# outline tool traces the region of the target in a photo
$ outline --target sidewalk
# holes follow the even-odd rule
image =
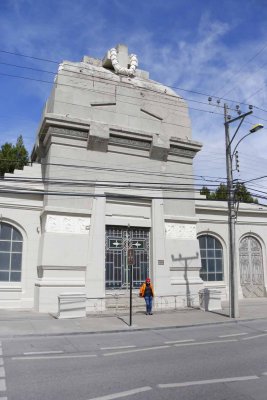
[[[38,313],[33,311],[17,310],[0,310],[0,339],[6,337],[13,337],[23,335],[64,335],[71,334],[119,332],[137,330],[195,326],[199,325],[214,324],[232,322],[233,320],[228,317],[228,307],[225,303],[221,312],[205,312],[198,309],[186,309],[173,311],[155,312],[151,317],[142,312],[133,313],[132,326],[129,326],[129,315],[125,314],[120,316],[108,315],[89,315],[85,318],[71,319],[56,319],[51,315]],[[240,317],[236,321],[241,320],[258,319],[267,318],[267,298],[243,300],[239,301]]]

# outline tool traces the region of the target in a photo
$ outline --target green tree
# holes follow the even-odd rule
[[[200,192],[200,194],[206,195],[206,198],[210,200],[217,200],[226,201],[228,197],[227,194],[227,186],[224,184],[220,184],[213,193],[211,192],[210,191],[207,187],[203,186]],[[251,203],[258,203],[257,199],[252,197],[250,193],[247,189],[244,183],[237,183],[235,187],[235,200],[240,202]]]
[[[207,199],[211,199],[210,198],[211,193],[210,190],[205,186],[204,185],[200,191],[200,192],[201,195],[205,195]]]
[[[210,200],[227,200],[227,188],[224,184],[220,184],[213,193],[207,187],[203,186],[200,192],[200,194],[206,195],[206,198]]]
[[[258,199],[252,197],[250,192],[247,189],[244,183],[239,183],[236,185],[235,192],[235,196],[236,200],[240,202],[251,203],[258,203]]]
[[[24,145],[22,136],[20,135],[17,140],[16,145],[12,145],[12,144],[7,142],[1,146],[0,153],[0,177],[3,177],[5,173],[13,173],[15,169],[22,169],[29,162],[29,158],[28,153]]]
[[[227,200],[227,186],[224,184],[220,184],[218,188],[216,189],[215,194],[215,199],[218,200]]]

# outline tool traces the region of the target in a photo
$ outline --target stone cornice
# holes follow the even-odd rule
[[[202,146],[202,145],[200,142],[191,140],[189,139],[185,139],[173,137],[171,137],[170,140],[170,147],[174,149],[175,148],[183,149],[186,150],[190,150],[195,153],[201,150]]]
[[[193,224],[198,222],[199,220],[200,219],[196,216],[197,217],[190,217],[175,215],[165,215],[164,219],[166,223],[167,222],[171,222],[184,223],[191,223]]]
[[[42,209],[42,203],[40,206],[36,206],[24,204],[24,205],[20,203],[19,204],[17,203],[11,204],[10,202],[6,203],[2,203],[1,201],[0,206],[0,207],[4,208],[13,209],[30,210],[35,211],[41,211]],[[32,193],[30,195],[39,195],[41,194],[37,193],[32,194]],[[18,194],[20,193],[15,193]]]
[[[224,214],[228,212],[228,207],[226,202],[221,202],[221,204],[216,203],[212,201],[208,204],[204,204],[200,203],[196,200],[196,208],[197,212],[208,212],[210,216],[213,212],[218,214],[219,213]],[[257,214],[267,217],[267,208],[259,206],[255,204],[255,206],[252,205],[251,207],[246,207],[239,206],[238,213],[238,215]]]
[[[91,210],[85,209],[78,209],[78,210],[74,208],[67,208],[52,206],[46,206],[42,209],[41,216],[43,216],[49,213],[54,214],[52,213],[63,215],[70,215],[70,214],[75,216],[90,217],[91,215]]]
[[[87,141],[87,146],[88,150],[107,152],[109,144],[122,147],[136,148],[142,150],[146,150],[149,152],[148,157],[162,161],[168,161],[169,155],[184,158],[193,159],[195,155],[202,147],[201,143],[187,139],[172,137],[169,139],[158,134],[153,134],[140,130],[131,131],[116,125],[109,125],[93,121],[86,121],[78,119],[70,119],[66,117],[53,114],[45,114],[39,132],[39,141],[45,145],[46,142],[51,135],[56,136],[67,137],[84,141]],[[37,158],[37,152],[38,146],[37,144],[32,154],[33,161]]]
[[[47,265],[41,265],[37,266],[37,269],[48,270],[67,270],[82,271],[86,271],[86,267],[85,265],[75,266],[65,266],[59,265],[61,266]]]

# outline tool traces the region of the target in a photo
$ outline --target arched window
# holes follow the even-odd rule
[[[223,251],[221,243],[214,237],[210,235],[203,235],[198,238],[200,247],[201,261],[200,277],[205,281],[221,281],[224,279],[223,274]]]
[[[0,223],[0,281],[5,282],[17,282],[21,281],[22,252],[23,239],[21,233],[15,228],[11,225],[4,223]]]

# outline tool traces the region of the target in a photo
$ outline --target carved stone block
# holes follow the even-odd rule
[[[158,135],[154,135],[153,138],[151,145],[150,152],[150,158],[156,160],[162,161],[166,161],[168,156],[170,146],[169,141],[162,140]]]
[[[88,140],[88,149],[95,151],[106,152],[107,152],[108,147],[109,135],[109,127],[105,124],[100,123],[96,122],[93,122],[90,126],[90,130]]]

